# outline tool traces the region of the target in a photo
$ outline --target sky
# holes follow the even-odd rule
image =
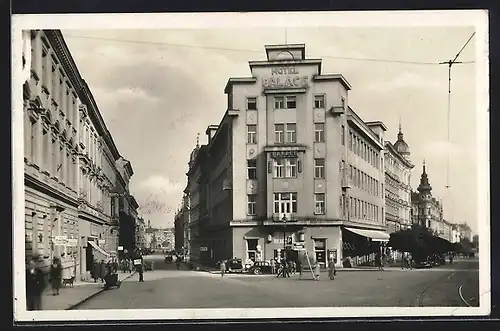
[[[435,197],[443,199],[445,219],[458,223],[466,222],[477,234],[477,184],[476,127],[475,36],[457,59],[471,63],[453,65],[451,102],[450,143],[447,138],[448,67],[437,63],[453,59],[475,30],[471,27],[372,27],[366,28],[342,27],[274,28],[238,29],[90,30],[61,30],[81,74],[91,89],[107,126],[121,154],[131,162],[135,173],[130,183],[131,191],[141,206],[138,213],[156,227],[173,226],[174,213],[179,206],[186,183],[187,162],[200,132],[200,143],[206,143],[205,129],[209,125],[219,123],[227,107],[224,87],[230,77],[250,76],[248,61],[265,59],[264,45],[290,43],[306,44],[306,58],[323,58],[322,73],[340,73],[352,84],[349,94],[349,105],[366,121],[382,120],[387,127],[386,139],[395,142],[400,120],[405,140],[411,149],[411,159],[415,167],[412,173],[412,188],[417,189],[424,159]],[[446,189],[446,167],[448,156],[450,160],[450,188]],[[428,64],[410,64],[401,62],[416,62]]]

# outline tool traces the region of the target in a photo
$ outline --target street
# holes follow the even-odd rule
[[[393,306],[406,307],[432,306],[451,307],[479,306],[479,272],[477,259],[456,260],[452,265],[448,264],[430,269],[406,270],[391,268],[384,271],[371,270],[361,271],[339,271],[334,281],[329,280],[326,273],[322,273],[320,281],[313,281],[310,273],[304,272],[302,281],[295,275],[287,279],[283,279],[268,275],[227,275],[223,278],[218,274],[187,270],[183,264],[180,270],[176,270],[175,263],[165,264],[162,259],[155,262],[155,270],[144,273],[145,283],[138,283],[138,276],[127,279],[120,288],[107,291],[80,305],[77,309],[145,309],[182,308],[249,308],[282,307],[385,307]]]

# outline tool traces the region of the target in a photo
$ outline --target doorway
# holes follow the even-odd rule
[[[87,242],[86,251],[86,271],[90,271],[93,270],[94,259],[93,252],[93,247],[89,244]]]

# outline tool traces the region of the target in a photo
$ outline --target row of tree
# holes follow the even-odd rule
[[[451,243],[447,240],[440,237],[434,233],[429,228],[414,225],[411,228],[391,233],[388,245],[394,249],[401,252],[410,252],[415,261],[424,261],[429,256],[436,254],[443,254],[452,252],[457,253],[469,254],[473,248],[473,244],[467,239],[463,239],[457,243]]]

